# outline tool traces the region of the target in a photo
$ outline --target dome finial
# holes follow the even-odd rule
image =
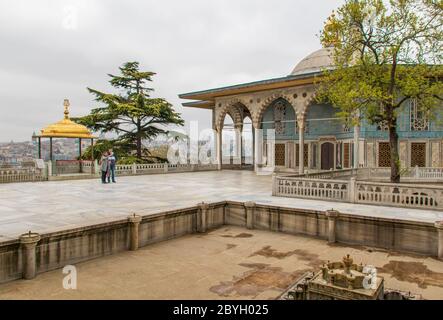
[[[64,109],[65,107],[64,111],[65,119],[69,119],[69,108],[70,104],[69,99],[64,99]]]

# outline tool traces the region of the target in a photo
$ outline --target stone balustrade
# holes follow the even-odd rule
[[[428,209],[443,209],[443,187],[435,186],[430,186],[386,183],[364,182],[358,181],[356,184],[355,203],[375,204],[392,206]]]
[[[121,176],[130,175],[139,175],[150,174],[169,173],[190,172],[197,171],[206,171],[217,170],[217,165],[213,165],[209,164],[207,165],[201,164],[197,165],[189,164],[177,164],[159,163],[154,164],[142,164],[120,165],[116,165],[116,174]]]
[[[36,168],[22,168],[18,169],[0,169],[0,183],[7,183],[24,182],[43,181],[48,179],[45,174],[45,170],[41,170]]]
[[[43,181],[47,181],[49,176],[65,176],[72,178],[77,174],[89,174],[89,177],[98,177],[100,168],[97,161],[75,161],[58,161],[54,162],[48,161],[45,169],[31,168],[0,169],[0,183],[28,182]],[[144,175],[153,174],[188,172],[201,171],[208,171],[217,170],[217,165],[207,164],[191,165],[193,164],[177,164],[158,163],[154,164],[140,164],[116,165],[116,176]]]
[[[415,208],[422,209],[434,209],[439,210],[443,209],[443,186],[400,184],[360,181],[353,178],[346,180],[323,179],[277,176],[273,176],[273,196],[313,199],[377,205]]]
[[[349,181],[342,180],[320,179],[294,178],[274,177],[273,195],[276,196],[313,199],[320,199],[336,201],[342,201],[346,202],[349,201]]]

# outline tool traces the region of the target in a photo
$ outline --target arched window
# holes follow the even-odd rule
[[[411,131],[428,131],[429,129],[429,122],[428,117],[427,117],[425,112],[419,108],[418,103],[416,99],[411,99],[410,102],[410,127]]]

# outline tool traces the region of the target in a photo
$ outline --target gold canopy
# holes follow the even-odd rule
[[[93,139],[95,138],[88,129],[88,128],[82,125],[78,124],[74,122],[69,119],[69,108],[70,104],[68,99],[65,99],[64,102],[64,119],[54,124],[52,124],[44,128],[39,136],[40,137],[44,137],[51,138],[49,137],[64,138],[78,138]]]

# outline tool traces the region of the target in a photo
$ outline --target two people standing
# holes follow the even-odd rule
[[[103,184],[110,183],[111,183],[111,178],[113,183],[116,183],[115,178],[115,174],[116,158],[114,154],[112,148],[111,150],[104,152],[102,156],[100,161],[101,171],[101,180]]]

